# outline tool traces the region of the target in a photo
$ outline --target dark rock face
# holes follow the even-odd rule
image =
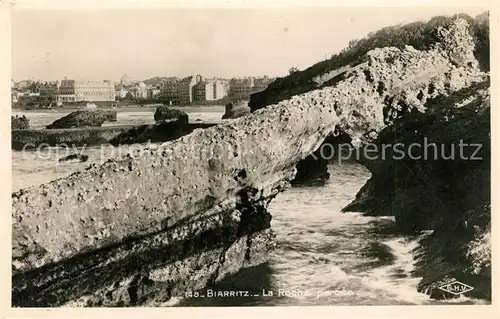
[[[123,132],[109,141],[109,143],[115,146],[126,144],[146,143],[149,142],[153,143],[170,141],[181,137],[190,133],[197,128],[206,128],[216,125],[203,123],[195,124],[189,124],[185,122],[174,120],[176,121],[165,121],[167,122],[160,121],[156,124],[149,124],[137,126]]]
[[[96,146],[109,143],[109,141],[123,133],[133,128],[133,126],[119,126],[115,127],[91,127],[67,129],[36,129],[12,130],[11,135],[11,148],[14,150],[31,150],[39,148],[37,147],[56,146],[69,147],[70,145],[75,147],[90,146]]]
[[[188,122],[188,115],[184,112],[180,110],[171,108],[167,106],[159,106],[156,110],[154,114],[154,120],[157,121],[177,121],[182,124],[187,124]]]
[[[384,145],[418,145],[410,149],[388,149],[385,158],[375,161],[362,158],[361,162],[371,171],[372,177],[356,196],[355,202],[346,207],[346,211],[360,211],[372,215],[395,215],[398,230],[404,233],[417,233],[423,230],[433,230],[432,234],[422,239],[420,248],[415,252],[417,261],[415,275],[423,278],[418,290],[429,293],[433,298],[451,297],[437,288],[445,280],[459,280],[476,288],[468,294],[482,298],[491,299],[491,275],[489,238],[491,225],[490,204],[490,121],[489,80],[460,90],[447,97],[442,97],[427,101],[425,113],[414,111],[396,120],[394,124],[381,131],[375,143],[380,148]]]
[[[104,110],[83,110],[73,112],[55,121],[51,124],[46,127],[48,129],[64,129],[84,127],[101,127],[105,121],[116,121],[116,112],[112,111]]]
[[[370,51],[365,62],[351,68],[333,85],[299,95],[275,105],[213,127],[192,132],[175,140],[111,159],[102,165],[91,165],[85,170],[45,184],[12,193],[12,298],[14,306],[111,306],[158,305],[186,291],[199,289],[241,269],[263,263],[274,244],[267,207],[273,198],[288,187],[297,174],[296,164],[316,152],[329,136],[344,136],[357,148],[377,137],[377,133],[395,119],[388,114],[410,114],[413,108],[420,109],[429,100],[439,95],[446,95],[477,82],[483,77],[468,56],[467,27],[459,20],[449,30],[447,37],[457,39],[457,43],[448,41],[428,51],[389,48]],[[471,254],[483,255],[481,236],[477,245],[469,241]],[[432,94],[417,97],[432,84],[434,88]],[[454,53],[459,45],[464,46],[461,60]]]
[[[246,115],[250,113],[250,108],[248,105],[248,101],[241,100],[237,100],[227,104],[225,107],[225,113],[222,117],[222,119],[231,119],[241,117]]]
[[[427,51],[420,51],[408,46],[403,50],[391,47],[369,51],[360,64],[353,66],[344,67],[318,75],[312,86],[301,86],[297,88],[292,84],[288,87],[278,90],[271,85],[264,91],[252,95],[250,102],[253,111],[267,106],[270,101],[275,102],[276,98],[286,97],[293,92],[306,90],[319,90],[328,87],[336,87],[344,96],[346,100],[355,95],[367,95],[366,104],[372,108],[371,113],[383,120],[379,128],[362,130],[357,132],[341,132],[351,137],[356,146],[372,141],[376,137],[379,130],[386,125],[391,125],[394,120],[415,109],[423,112],[426,100],[442,95],[446,95],[481,79],[477,61],[474,55],[474,43],[468,31],[468,24],[463,20],[457,20],[462,22],[452,24],[448,29],[438,28],[436,37],[442,41],[434,44],[434,49]],[[297,183],[315,183],[321,178],[328,179],[327,168],[328,161],[318,156],[312,156],[298,164]],[[400,78],[409,75],[408,71],[402,71],[410,63],[421,63],[421,72],[411,67],[411,72],[415,72],[415,77],[404,81]],[[355,108],[347,115],[347,122],[354,122],[359,117],[363,117],[363,110]],[[354,84],[349,80],[355,74],[363,75],[365,81]],[[318,151],[328,145],[325,141],[316,151],[316,155]],[[378,110],[382,104],[382,113],[378,114],[373,110]],[[318,103],[318,107],[322,107],[324,103]],[[372,92],[378,95],[372,98]],[[345,85],[350,82],[352,86]]]
[[[302,160],[298,162],[296,167],[297,171],[295,178],[291,182],[292,186],[300,186],[323,185],[329,180],[330,174],[328,171],[328,164],[332,162],[341,163],[347,160],[340,151],[344,150],[344,146],[350,146],[351,138],[347,135],[336,131],[327,137],[316,151]]]
[[[80,154],[73,154],[69,155],[59,159],[58,161],[61,162],[69,161],[73,160],[77,160],[81,162],[85,162],[87,161],[89,157],[88,155]]]
[[[354,41],[345,49],[333,55],[328,59],[315,64],[301,71],[292,72],[288,75],[277,79],[269,85],[265,90],[252,94],[249,102],[252,112],[265,106],[275,104],[280,101],[289,99],[293,96],[331,85],[341,80],[347,71],[353,66],[362,62],[368,52],[378,48],[391,47],[403,50],[407,45],[419,50],[428,50],[438,43],[446,42],[447,34],[440,34],[441,30],[448,30],[458,17],[465,20],[469,24],[468,32],[471,37],[469,42],[473,47],[473,54],[479,62],[482,70],[487,72],[489,68],[489,13],[485,12],[473,18],[465,14],[446,17],[440,16],[433,18],[427,22],[415,22],[404,25],[389,27],[376,31],[365,38]],[[466,46],[457,44],[457,53],[462,48]],[[452,47],[448,46],[448,51],[454,55]],[[450,42],[457,43],[456,39],[449,38]]]
[[[14,150],[31,150],[36,149],[41,146],[81,147],[83,146],[87,147],[104,145],[109,146],[109,144],[115,146],[123,144],[132,144],[152,142],[152,143],[169,141],[191,133],[193,130],[206,128],[216,125],[209,123],[193,123],[186,125],[181,125],[176,121],[171,122],[161,122],[157,124],[133,126],[133,125],[92,128],[56,129],[58,130],[46,129],[34,129],[12,130],[11,137],[11,148]]]
[[[11,129],[14,130],[22,130],[29,129],[30,127],[29,120],[24,114],[22,117],[18,116],[11,116]]]

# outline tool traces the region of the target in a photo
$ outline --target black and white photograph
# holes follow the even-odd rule
[[[11,267],[10,307],[14,308],[237,307],[322,306],[491,306],[494,295],[492,269],[492,185],[490,89],[490,21],[492,12],[486,1],[464,5],[420,6],[230,7],[115,7],[59,8],[10,4],[10,67],[10,112],[11,202]]]

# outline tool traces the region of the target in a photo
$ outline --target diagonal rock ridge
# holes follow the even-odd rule
[[[386,48],[371,50],[363,62],[325,83],[320,88],[264,108],[246,116],[206,129],[199,129],[179,139],[112,159],[100,166],[91,165],[87,169],[48,183],[12,193],[12,290],[14,306],[111,306],[158,305],[173,297],[182,297],[185,292],[201,288],[243,268],[263,263],[273,246],[273,236],[267,207],[273,198],[288,187],[296,174],[296,164],[317,150],[326,138],[337,129],[349,136],[356,147],[373,139],[373,135],[397,118],[415,108],[422,110],[427,99],[450,93],[479,81],[484,77],[474,61],[472,42],[459,40],[468,37],[466,21],[460,19],[440,33],[449,39],[429,50]]]

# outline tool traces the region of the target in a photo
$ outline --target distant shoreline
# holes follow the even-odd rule
[[[38,109],[30,110],[19,108],[12,108],[10,113],[68,113],[80,110],[85,110],[88,108],[82,107],[57,107],[59,108],[47,109]],[[177,109],[183,110],[187,113],[198,112],[224,112],[224,105],[202,105],[196,106],[190,105],[188,106],[171,106],[172,108]],[[160,104],[155,105],[151,105],[141,106],[137,105],[131,106],[125,106],[113,108],[95,108],[100,109],[108,110],[112,109],[118,112],[134,112],[147,111],[154,112]]]

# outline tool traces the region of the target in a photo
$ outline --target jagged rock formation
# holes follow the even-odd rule
[[[402,26],[385,28],[360,41],[353,41],[353,44],[330,59],[316,64],[303,71],[295,72],[270,84],[265,90],[251,95],[249,105],[253,111],[306,92],[334,85],[348,76],[353,66],[367,60],[368,55],[382,49],[386,51],[385,46],[396,45],[391,49],[411,50],[415,47],[421,50],[441,47],[442,51],[449,57],[451,62],[465,65],[469,61],[475,70],[479,61],[482,70],[489,70],[489,23],[488,12],[474,18],[461,14],[451,17],[436,17],[427,22],[417,22]],[[415,106],[421,107],[428,95],[433,96],[450,93],[462,86],[452,87],[453,81],[450,77],[447,89],[435,92],[434,84],[430,83],[429,87],[409,97],[414,101],[409,101],[404,92],[399,96],[390,97],[386,111],[393,114],[384,114],[389,125],[392,118],[397,118],[403,109],[409,109]],[[323,161],[315,156],[310,156],[298,165],[298,176],[304,176],[297,180],[296,184],[315,182],[321,178],[328,179],[326,166],[327,161]],[[382,80],[377,88],[382,95],[385,88],[385,84]],[[457,17],[461,17],[462,25],[456,24]],[[395,63],[407,63],[411,60],[402,60]],[[460,71],[453,76],[465,76]],[[468,32],[456,32],[457,27],[461,29]],[[387,55],[388,62],[393,58]],[[415,98],[424,100],[419,103]],[[372,134],[371,140],[377,136]],[[408,47],[409,42],[413,47]],[[322,147],[331,145],[323,144]],[[311,180],[306,178],[311,175]],[[468,29],[465,24],[469,25]]]
[[[480,79],[481,75],[465,49],[462,60],[458,59],[456,47],[465,43],[446,43],[428,51],[389,48],[370,51],[365,62],[351,68],[335,81],[335,85],[299,95],[248,115],[204,130],[197,130],[176,140],[110,160],[101,166],[91,166],[86,170],[52,182],[13,193],[13,258],[12,299],[15,306],[101,305],[156,305],[186,291],[203,287],[245,267],[262,263],[273,244],[268,207],[270,201],[288,186],[295,176],[297,163],[318,149],[326,137],[337,131],[350,139],[353,145],[359,146],[369,140],[398,114],[408,113],[414,108],[421,108],[429,98],[468,86]],[[461,33],[460,37],[466,37],[467,26],[459,21],[449,29],[452,34]]]
[[[157,121],[176,121],[183,125],[189,124],[188,123],[188,115],[184,112],[180,110],[171,108],[165,105],[157,107],[157,108],[154,114],[154,120]]]
[[[245,115],[250,113],[250,108],[248,105],[248,101],[241,100],[237,100],[227,104],[225,107],[225,112],[222,117],[222,119],[231,119],[241,117]]]
[[[55,121],[51,124],[46,127],[48,129],[65,129],[85,127],[101,127],[105,121],[116,121],[116,111],[102,110],[79,110],[71,113]]]
[[[109,143],[115,146],[127,144],[146,143],[150,142],[153,143],[164,142],[174,140],[180,137],[191,133],[194,129],[207,128],[215,125],[216,124],[204,123],[187,123],[187,119],[185,117],[184,120],[173,120],[159,121],[155,124],[148,124],[136,126],[127,130],[112,138]]]
[[[14,130],[23,130],[28,129],[30,128],[29,119],[24,115],[21,117],[16,115],[15,117],[13,116],[11,116],[11,129]]]
[[[469,295],[491,299],[491,259],[488,239],[491,231],[490,186],[490,121],[489,80],[458,91],[447,97],[428,101],[425,113],[415,112],[404,116],[382,131],[376,141],[376,145],[421,145],[410,149],[406,148],[396,152],[388,147],[385,159],[374,161],[362,157],[361,161],[373,175],[358,194],[354,203],[348,206],[346,210],[367,212],[372,215],[395,215],[399,230],[407,233],[429,230],[435,231],[421,241],[421,247],[415,252],[417,261],[415,275],[423,278],[418,290],[427,292],[434,298],[451,297],[437,288],[444,281],[458,280],[474,287]]]
[[[397,26],[387,27],[370,34],[365,38],[351,41],[348,47],[335,54],[329,59],[319,62],[304,70],[294,72],[271,83],[265,90],[251,95],[249,105],[253,111],[303,93],[318,89],[326,85],[330,85],[353,66],[362,62],[369,51],[386,47],[393,47],[402,50],[408,45],[418,50],[428,50],[443,39],[443,34],[438,34],[438,30],[443,28],[447,29],[456,22],[458,16],[469,24],[468,32],[470,36],[468,42],[474,42],[473,54],[480,63],[482,71],[489,71],[489,14],[486,12],[474,18],[464,14],[458,14],[454,16],[437,16],[425,22],[421,21]]]

